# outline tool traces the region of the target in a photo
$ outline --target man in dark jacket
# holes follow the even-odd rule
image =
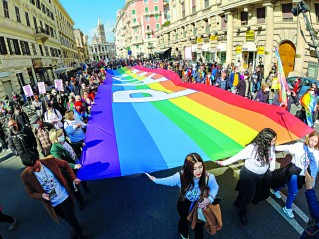
[[[250,100],[251,96],[251,91],[250,82],[251,84],[249,77],[249,73],[250,72],[246,71],[244,73],[244,80],[240,80],[237,86],[236,85],[236,89],[238,93],[238,95],[239,95],[243,97],[249,98]]]
[[[293,90],[289,90],[289,88],[286,92],[287,96],[287,106],[286,106],[281,102],[279,100],[279,93],[277,92],[274,96],[272,104],[275,105],[277,105],[283,107],[285,106],[285,108],[289,113],[290,111],[292,103],[293,104],[298,105],[299,103],[299,99],[296,95],[296,94]]]
[[[18,123],[20,129],[24,127],[25,126],[30,126],[30,122],[28,117],[26,113],[22,111],[20,106],[18,105],[16,105],[14,112],[14,118],[13,116],[14,120]]]
[[[38,155],[39,155],[38,151],[37,150],[37,143],[34,135],[31,129],[27,126],[25,126],[21,128],[20,127],[16,121],[12,119],[11,118],[8,122],[9,131],[10,131],[8,140],[9,148],[15,155],[20,156],[24,154],[29,151],[31,151]]]

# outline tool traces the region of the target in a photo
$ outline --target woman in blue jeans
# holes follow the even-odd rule
[[[298,193],[298,181],[300,181],[299,177],[304,177],[306,172],[309,166],[310,173],[313,178],[317,178],[316,177],[318,171],[319,157],[318,145],[319,147],[319,134],[317,131],[313,131],[311,134],[306,137],[305,143],[301,142],[296,143],[288,145],[281,145],[276,147],[276,151],[286,151],[293,155],[292,162],[297,168],[301,169],[299,175],[293,174],[287,184],[288,188],[288,193],[285,207],[282,208],[284,212],[290,219],[295,218],[292,209],[292,205],[296,196]],[[271,191],[278,199],[282,197],[280,193],[279,190],[286,186],[283,186]]]

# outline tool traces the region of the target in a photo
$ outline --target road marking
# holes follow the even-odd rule
[[[287,218],[287,217],[283,211],[281,206],[271,197],[268,197],[266,200],[272,207],[276,209],[277,212],[284,217],[289,224],[301,235],[303,233],[304,229],[304,228],[300,226],[296,220],[294,219]]]
[[[294,204],[292,204],[292,208],[295,213],[299,215],[299,217],[303,219],[307,224],[309,220],[309,217],[303,212]],[[282,197],[281,198],[286,204],[287,197],[283,194],[281,192]]]

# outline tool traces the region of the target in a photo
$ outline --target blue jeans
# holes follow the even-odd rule
[[[286,207],[287,209],[291,209],[293,203],[295,198],[298,193],[298,175],[294,175],[296,174],[292,175],[290,181],[287,183],[288,187],[288,193],[286,203]],[[278,191],[284,187],[284,186],[276,189],[274,190],[277,191]]]

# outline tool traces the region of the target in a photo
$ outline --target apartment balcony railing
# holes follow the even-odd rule
[[[38,27],[37,29],[36,27],[35,36],[36,41],[42,41],[42,43],[45,43],[48,39],[50,35],[50,34],[49,30],[46,29],[42,27]]]
[[[132,22],[130,26],[132,27],[130,28],[135,28],[140,26],[142,24],[139,22],[134,22],[136,23]]]
[[[162,14],[161,13],[161,11],[157,10],[152,11],[144,12],[144,16],[154,16]]]

